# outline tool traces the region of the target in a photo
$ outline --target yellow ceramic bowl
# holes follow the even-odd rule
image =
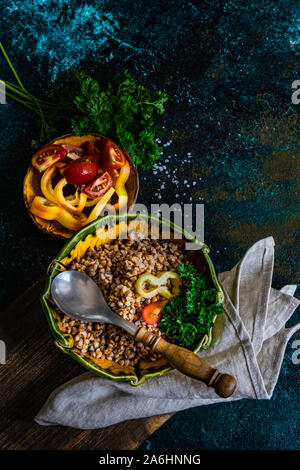
[[[74,233],[74,231],[67,229],[58,222],[54,220],[46,220],[36,216],[31,213],[30,209],[33,199],[37,196],[43,196],[40,185],[41,179],[41,174],[30,164],[24,179],[23,190],[25,205],[30,216],[40,230],[56,237],[66,239],[70,238]],[[138,172],[129,154],[125,153],[130,166],[130,174],[125,186],[128,196],[128,200],[127,209],[129,210],[134,204],[138,195],[139,183]],[[58,145],[64,143],[76,146],[80,146],[84,143],[89,142],[94,142],[100,139],[106,139],[99,134],[92,133],[84,136],[78,136],[71,134],[59,137],[50,142],[46,145],[54,144]],[[88,211],[87,216],[92,208],[85,208],[83,212]]]

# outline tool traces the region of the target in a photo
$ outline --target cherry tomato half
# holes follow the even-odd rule
[[[71,165],[83,162],[96,162],[98,166],[99,162],[100,154],[87,154],[89,155],[85,155],[78,158],[73,162],[69,163],[69,165]]]
[[[102,156],[100,165],[103,169],[107,170],[114,169],[118,169],[124,166],[126,162],[126,159],[123,151],[112,141],[108,139],[105,142]]]
[[[67,150],[62,147],[58,145],[53,144],[44,147],[40,149],[33,155],[32,160],[32,164],[38,171],[42,172],[57,162],[63,160],[67,154]]]
[[[157,324],[160,320],[162,318],[162,314],[161,312],[163,305],[167,302],[165,301],[156,301],[158,302],[153,302],[146,305],[143,310],[142,315],[143,319],[147,324],[152,325]]]
[[[84,157],[81,157],[87,159],[87,161],[92,161],[97,163],[99,167],[100,154],[98,153],[94,153],[96,154],[89,154]]]
[[[96,154],[100,155],[100,151],[98,147],[96,146],[94,142],[90,141],[89,140],[87,147],[87,153],[92,155]]]
[[[113,182],[112,178],[108,172],[104,172],[92,181],[84,188],[83,192],[88,195],[88,196],[93,198],[102,196],[103,195],[112,187],[113,183]]]
[[[78,158],[72,162],[70,162],[66,163],[64,167],[61,167],[61,172],[64,176],[64,174],[68,168],[76,164],[76,165],[80,163],[91,162],[96,163],[98,167],[98,165],[99,155],[97,154],[93,155],[85,155]]]
[[[97,176],[98,172],[98,166],[96,162],[82,161],[77,163],[77,161],[70,165],[65,169],[63,173],[68,183],[76,185],[84,184],[90,181]]]

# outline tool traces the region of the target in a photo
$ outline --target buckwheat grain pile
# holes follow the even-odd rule
[[[168,241],[147,239],[140,240],[134,239],[115,240],[98,248],[89,248],[84,257],[74,259],[69,269],[85,272],[96,282],[103,293],[108,304],[117,314],[139,326],[143,325],[158,335],[163,334],[156,325],[151,326],[142,321],[142,309],[148,303],[164,299],[158,296],[147,299],[140,297],[135,290],[135,282],[142,273],[147,272],[155,275],[162,271],[176,271],[177,266],[184,261],[184,253],[182,247],[177,243]],[[158,356],[149,354],[149,349],[140,343],[136,343],[133,337],[124,330],[113,325],[101,323],[85,323],[76,321],[65,315],[62,315],[62,322],[66,332],[73,336],[75,345],[82,353],[86,353],[95,358],[101,358],[114,361],[120,365],[134,366],[140,359],[156,360]]]

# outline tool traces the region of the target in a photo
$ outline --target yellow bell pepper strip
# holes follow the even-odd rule
[[[87,218],[84,214],[80,214],[76,217],[63,208],[41,196],[36,196],[34,199],[30,208],[30,211],[35,215],[46,220],[55,220],[65,227],[73,231],[77,231],[78,230],[87,223]]]
[[[118,178],[119,177],[119,173],[117,169],[111,169],[107,170],[111,176],[114,180]]]
[[[178,273],[171,271],[164,271],[155,276],[149,273],[144,273],[136,280],[135,287],[138,294],[145,298],[151,298],[157,295],[160,295],[168,299],[179,295],[180,291],[180,286],[182,282],[181,278]],[[166,284],[170,279],[172,286],[172,290],[171,292],[167,285]]]
[[[57,164],[49,168],[44,172],[42,177],[41,180],[41,191],[45,198],[57,204],[58,203],[53,187],[52,183],[54,175],[59,169],[59,164]],[[74,195],[67,196],[66,199],[73,205],[78,205],[79,203],[79,193],[77,189]]]
[[[42,178],[41,179],[41,190],[45,198],[55,203],[57,202],[55,194],[52,185],[52,180],[54,175],[57,170],[56,166],[54,165],[47,169],[46,170],[43,174]]]
[[[97,219],[100,215],[102,211],[114,193],[115,189],[111,187],[100,199],[90,214],[87,220],[87,224]]]
[[[69,211],[70,213],[75,214],[80,214],[84,208],[87,199],[87,195],[82,192],[80,193],[79,198],[78,204],[77,206],[73,205],[72,201],[67,200],[63,193],[63,189],[68,183],[66,179],[67,178],[62,178],[57,184],[54,189],[54,193],[56,198],[56,202],[62,207]]]
[[[75,194],[68,196],[65,197],[66,200],[70,202],[71,202],[72,205],[78,205],[80,200],[80,193],[77,189],[75,193]]]
[[[118,178],[116,179],[115,188],[116,194],[118,195],[119,199],[118,201],[114,206],[115,211],[119,211],[120,212],[125,208],[127,207],[128,197],[127,190],[126,192],[125,186],[130,174],[130,165],[128,161],[127,160],[125,164],[120,170],[120,172]]]

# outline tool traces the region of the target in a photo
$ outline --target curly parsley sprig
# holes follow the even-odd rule
[[[137,84],[135,80],[127,71],[116,75],[107,85],[104,90],[96,80],[78,71],[73,71],[80,84],[80,92],[76,95],[74,102],[77,108],[77,112],[71,121],[74,132],[79,135],[91,132],[98,132],[109,137],[130,154],[138,168],[149,169],[161,154],[161,149],[156,140],[157,129],[154,120],[154,115],[164,113],[164,104],[167,99],[166,93],[158,91],[152,96],[144,86]]]
[[[197,340],[213,326],[216,315],[223,313],[223,308],[216,300],[217,290],[213,287],[208,286],[208,281],[203,275],[199,273],[193,265],[189,264],[182,264],[178,266],[178,272],[183,280],[180,295],[169,300],[163,307],[162,312],[163,316],[159,323],[159,328],[171,336],[179,344],[188,348],[194,346]]]

